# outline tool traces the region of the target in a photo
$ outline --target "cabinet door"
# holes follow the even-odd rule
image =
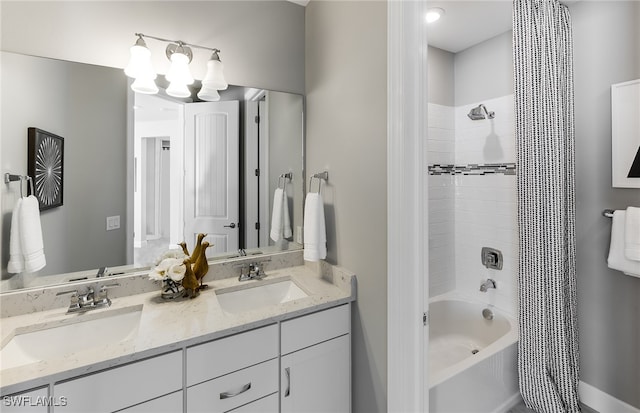
[[[294,413],[307,412],[337,412],[342,413],[351,411],[350,388],[351,383],[350,372],[350,338],[348,334],[292,353],[281,358],[281,411]]]
[[[48,398],[48,388],[44,387],[39,389],[24,392],[7,396],[3,396],[3,398],[0,410],[4,413],[48,413],[48,403],[51,403],[55,401]]]

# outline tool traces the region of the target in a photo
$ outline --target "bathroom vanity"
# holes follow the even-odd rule
[[[344,269],[323,263],[303,263],[301,250],[263,257],[267,276],[263,280],[238,281],[238,266],[256,259],[239,259],[212,264],[206,282],[210,286],[193,299],[161,300],[159,286],[151,291],[113,297],[111,307],[80,314],[66,314],[66,308],[59,307],[2,318],[2,363],[0,374],[3,412],[250,412],[351,411],[350,305],[356,298],[356,277]],[[8,353],[19,335],[39,341],[42,355]],[[58,294],[64,285],[43,290],[22,292],[27,300],[45,300]],[[120,280],[118,290],[150,283],[143,274]],[[22,341],[20,349],[28,349],[29,342]]]

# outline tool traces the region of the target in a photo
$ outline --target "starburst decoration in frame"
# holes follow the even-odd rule
[[[33,180],[35,195],[39,203],[40,210],[44,210],[57,207],[63,205],[64,138],[37,128],[31,127],[28,130],[28,173]]]

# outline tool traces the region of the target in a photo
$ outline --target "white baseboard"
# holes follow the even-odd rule
[[[522,398],[519,392],[518,392],[513,395],[499,407],[496,410],[495,409],[493,413],[508,413],[510,409],[514,407],[519,404],[522,400]]]
[[[579,395],[582,403],[601,413],[640,413],[640,409],[630,405],[580,380],[579,385]]]

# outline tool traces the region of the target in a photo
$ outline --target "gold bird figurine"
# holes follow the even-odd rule
[[[182,249],[183,253],[187,256],[190,256],[187,246],[186,242],[182,241],[184,242],[182,242],[178,244]]]
[[[185,258],[183,262],[185,264],[186,268],[185,274],[182,280],[182,284],[185,290],[185,296],[189,296],[191,298],[195,298],[199,294],[198,290],[199,284],[197,278],[196,278],[191,266],[191,258]]]
[[[204,237],[208,234],[199,233],[197,236],[197,242],[192,254],[191,255],[191,262],[195,264],[197,260],[200,255],[202,246],[202,241]]]
[[[209,242],[205,241],[201,245],[200,254],[194,264],[193,269],[196,279],[198,279],[200,283],[199,289],[203,289],[207,288],[207,285],[203,284],[203,278],[207,273],[209,268],[206,253],[206,249],[210,246]]]

